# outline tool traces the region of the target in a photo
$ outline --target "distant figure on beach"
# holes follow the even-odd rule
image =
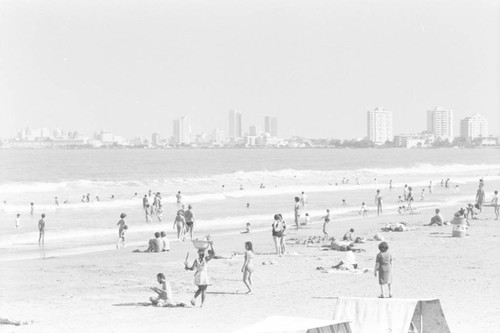
[[[185,219],[181,211],[179,210],[174,220],[173,227],[174,230],[177,230],[177,240],[181,240],[181,234],[182,236],[182,241],[186,240],[185,239],[185,231],[184,233],[185,227]]]
[[[30,204],[30,215],[33,216],[34,214],[34,204],[32,201]]]
[[[346,200],[344,199],[342,199],[342,206],[345,206],[343,207],[347,206]]]
[[[83,195],[81,201],[83,203],[87,202],[86,201],[86,197],[87,196]]]
[[[347,232],[345,233],[343,237],[343,241],[353,241],[353,236],[352,234],[354,233],[354,229],[352,228]]]
[[[160,234],[160,238],[162,245],[162,252],[166,252],[170,251],[170,244],[165,231],[161,231]]]
[[[278,256],[282,256],[281,240],[283,233],[283,225],[282,223],[280,214],[275,214],[274,216],[274,220],[272,226],[272,234],[275,245],[276,253]]]
[[[286,253],[286,233],[287,227],[286,222],[283,218],[282,214],[279,214],[280,219],[282,227],[282,235],[280,239],[281,253],[284,254]]]
[[[250,208],[250,203],[246,203],[246,208]]]
[[[194,277],[194,284],[198,286],[198,289],[195,293],[194,297],[191,301],[192,306],[195,306],[197,297],[201,294],[201,307],[203,307],[205,301],[207,288],[210,283],[208,275],[208,262],[214,257],[215,253],[211,244],[210,245],[211,249],[211,253],[207,256],[205,254],[205,250],[199,248],[198,253],[199,257],[198,257],[189,268],[187,261],[185,261],[185,270],[196,270]]]
[[[221,190],[224,191],[225,189],[225,185],[222,185]]]
[[[294,215],[296,228],[298,231],[299,227],[300,209],[300,199],[299,197],[295,197],[294,200],[295,200],[294,209]]]
[[[420,200],[422,201],[425,200],[425,188],[423,188],[421,192]]]
[[[118,229],[118,239],[116,247],[119,248],[123,248],[124,246],[124,230],[126,230],[126,223],[124,219],[125,219],[126,215],[125,213],[121,213],[120,215],[120,219],[117,224],[119,228]]]
[[[378,183],[377,182],[377,178],[374,178],[374,184]]]
[[[59,206],[59,203],[57,195],[54,200],[55,200],[55,205],[58,206]]]
[[[305,213],[305,221],[304,223],[305,225],[310,224],[310,217],[309,213]]]
[[[149,206],[149,201],[147,195],[144,195],[143,202],[143,209],[146,210],[147,210],[147,206]]]
[[[182,202],[182,198],[181,191],[179,190],[176,195],[176,201],[179,206]]]
[[[265,187],[263,183],[260,184],[260,189],[264,189]]]
[[[470,216],[471,219],[477,219],[476,215],[478,214],[478,213],[474,211],[474,205],[472,203],[468,203],[466,207],[467,210],[465,218],[466,217],[468,220]]]
[[[100,200],[99,196],[96,196],[95,198],[98,203]]]
[[[494,208],[495,213],[496,217],[495,220],[498,220],[499,218],[499,212],[498,191],[496,190],[495,189],[494,194],[492,201],[491,201]]]
[[[251,225],[250,223],[246,223],[245,229],[239,233],[242,233],[240,234],[250,233],[251,229]]]
[[[431,226],[435,224],[438,226],[442,226],[443,225],[443,221],[442,217],[440,213],[440,209],[435,209],[435,216],[432,217],[429,224],[426,226]]]
[[[384,290],[383,286],[386,285],[388,286],[388,297],[392,298],[391,290],[392,276],[392,256],[387,252],[389,248],[388,244],[385,242],[381,242],[378,247],[380,252],[376,257],[376,262],[374,272],[376,278],[378,273],[379,282],[381,290],[381,294],[378,298],[384,298]]]
[[[359,179],[357,176],[355,180],[357,185],[360,185],[359,180]]]
[[[185,234],[189,232],[190,238],[191,239],[193,239],[193,233],[195,220],[194,215],[192,211],[192,206],[190,205],[188,205],[188,210],[184,212],[184,215],[186,226]]]
[[[18,213],[16,216],[15,221],[15,227],[18,228],[20,227],[20,218],[21,214]]]
[[[445,182],[445,188],[448,189],[449,189],[449,183],[450,179],[448,177]]]
[[[326,209],[326,215],[321,218],[324,220],[323,227],[323,232],[325,242],[328,238],[329,235],[327,231],[327,225],[329,224],[330,220],[330,210],[328,209]]]
[[[110,198],[111,200],[115,199],[115,196],[112,194]]]
[[[152,195],[152,190],[150,190],[152,189],[148,190],[148,197],[151,197]]]
[[[392,184],[392,178],[389,182],[389,188],[392,192],[393,185]]]
[[[429,189],[429,194],[432,194],[432,190],[433,186],[432,179],[430,182],[429,180],[428,191]]]
[[[367,208],[365,202],[362,202],[362,203],[359,213],[361,215],[364,217],[367,217]]]
[[[408,201],[408,186],[406,183],[403,190],[403,195],[404,201]]]
[[[249,242],[245,242],[245,251],[244,262],[241,271],[243,274],[243,281],[246,286],[248,290],[247,294],[253,294],[251,277],[254,270],[252,262],[253,257],[254,259],[253,247],[252,243],[248,241]]]
[[[145,209],[145,213],[146,223],[148,223],[152,222],[152,220],[150,206],[151,205],[147,204]]]
[[[86,201],[87,203],[90,202],[90,195],[88,192],[86,196]]]
[[[441,188],[442,187],[444,186],[444,182],[443,179],[441,179],[440,184]]]
[[[411,203],[414,199],[413,196],[413,192],[411,191],[413,191],[412,187],[408,187],[407,197],[407,201]]]
[[[483,186],[480,186],[477,191],[476,196],[476,206],[482,213],[482,207],[485,201],[485,194]]]
[[[377,216],[381,214],[382,212],[382,200],[383,198],[381,194],[380,195],[380,190],[376,190],[375,202],[377,209]]]
[[[240,190],[244,190],[243,186],[244,185],[240,184]]]
[[[39,235],[39,246],[44,246],[44,242],[45,226],[45,220],[44,220],[46,215],[42,213],[41,218],[38,223]]]
[[[301,193],[300,202],[301,206],[304,207],[307,205],[307,194],[306,196],[305,192],[303,192]]]
[[[404,201],[401,196],[398,196],[398,203],[403,203]]]
[[[456,186],[455,184],[455,192],[457,193],[461,192],[460,191],[458,183]]]

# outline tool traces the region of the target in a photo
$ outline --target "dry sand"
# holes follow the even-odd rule
[[[0,317],[19,320],[34,320],[33,324],[19,327],[0,325],[1,332],[140,332],[148,330],[167,332],[223,332],[249,325],[270,315],[285,315],[332,319],[337,296],[375,297],[379,295],[378,280],[372,274],[378,242],[369,241],[361,245],[366,251],[355,255],[361,267],[371,269],[368,274],[326,274],[315,269],[319,266],[330,267],[343,257],[343,252],[324,251],[318,246],[288,245],[289,256],[276,257],[270,230],[244,235],[239,234],[227,235],[212,234],[216,251],[220,254],[235,252],[243,253],[243,242],[250,240],[254,243],[256,268],[253,278],[255,291],[254,295],[246,295],[240,271],[243,260],[241,255],[234,258],[213,260],[209,265],[209,272],[213,285],[209,287],[205,307],[161,308],[138,305],[154,294],[148,287],[157,285],[155,277],[158,272],[164,272],[171,285],[177,301],[189,303],[196,288],[193,284],[193,272],[183,270],[185,253],[190,252],[190,262],[197,255],[190,242],[173,242],[169,253],[132,253],[133,247],[123,249],[41,259],[2,262],[0,285]],[[399,233],[384,233],[394,259],[393,296],[399,298],[440,298],[451,332],[498,332],[500,320],[500,302],[496,299],[500,294],[500,260],[499,221],[494,220],[493,208],[486,208],[479,220],[473,220],[465,238],[451,238],[452,226],[423,227],[434,213],[429,209],[414,215],[399,216],[391,214],[363,219],[357,215],[345,220],[333,220],[329,227],[330,234],[340,238],[351,226],[356,230],[355,235],[371,237],[388,222],[405,221],[416,230]],[[316,222],[297,232],[289,229],[288,238],[300,238],[321,234],[321,223]],[[460,205],[442,208],[443,216],[450,218]],[[475,184],[461,190],[474,193]],[[499,188],[497,184],[488,184],[488,189]],[[276,265],[261,265],[271,259]]]

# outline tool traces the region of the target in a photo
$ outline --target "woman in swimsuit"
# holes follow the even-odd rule
[[[274,240],[276,251],[276,255],[277,253],[280,257],[282,253],[281,243],[281,239],[283,234],[282,223],[281,219],[280,214],[275,214],[274,216],[274,220],[272,226],[272,235]]]
[[[185,230],[185,220],[181,210],[180,209],[177,213],[177,215],[174,221],[173,228],[175,231],[177,228],[177,238],[179,241],[182,234],[183,236],[183,240],[182,238],[183,242],[185,238],[184,228]]]
[[[243,274],[243,281],[248,289],[247,295],[248,294],[253,294],[251,276],[254,269],[253,268],[252,260],[254,256],[253,250],[253,246],[251,242],[246,242],[245,245],[245,251],[246,249],[244,263],[241,270]]]

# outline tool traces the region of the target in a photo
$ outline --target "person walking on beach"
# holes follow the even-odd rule
[[[211,252],[207,257],[205,254],[205,250],[199,248],[198,253],[199,257],[198,257],[189,268],[187,261],[185,261],[185,270],[196,270],[194,277],[194,284],[198,286],[198,289],[195,293],[194,298],[190,301],[192,306],[195,306],[197,297],[201,294],[201,307],[203,307],[205,301],[206,295],[206,289],[210,283],[208,275],[208,262],[215,256],[215,252],[211,243],[210,244]]]
[[[423,188],[421,192],[421,196],[420,200],[422,201],[425,200],[425,188]]]
[[[30,214],[33,218],[34,212],[34,204],[32,201],[30,204]]]
[[[182,198],[181,191],[179,190],[176,195],[176,201],[178,206],[180,206],[182,203]]]
[[[379,282],[381,290],[381,294],[378,298],[384,298],[384,285],[388,285],[388,297],[392,298],[391,290],[392,278],[392,256],[387,252],[389,248],[388,244],[385,242],[381,242],[378,247],[380,251],[376,257],[376,262],[374,271],[374,275],[376,278],[378,273]]]
[[[295,197],[294,211],[294,215],[296,228],[298,231],[299,227],[300,209],[300,199],[299,197]]]
[[[16,216],[15,223],[16,228],[19,228],[20,226],[20,215],[22,215],[18,213]]]
[[[433,186],[432,181],[433,180],[429,181],[428,190],[429,188],[429,194],[432,194],[432,188]]]
[[[408,186],[406,183],[403,190],[403,195],[404,201],[407,201],[408,199]]]
[[[146,223],[148,223],[152,222],[150,206],[151,205],[147,204],[145,209],[145,213]]]
[[[42,213],[41,218],[38,223],[39,235],[39,246],[44,246],[44,242],[45,224],[45,214],[43,214]]]
[[[494,196],[493,197],[492,202],[494,209],[496,217],[495,220],[498,220],[499,218],[499,211],[500,207],[499,204],[498,191],[495,190],[494,192]]]
[[[274,220],[272,226],[272,234],[275,245],[276,253],[278,256],[282,256],[282,252],[281,241],[283,233],[283,228],[282,230],[283,225],[281,219],[280,214],[275,214],[274,216]]]
[[[59,203],[57,195],[54,200],[55,200],[55,205],[58,206],[59,206]]]
[[[381,194],[380,195],[380,190],[377,190],[376,193],[375,199],[375,203],[377,207],[377,216],[379,216],[382,212],[382,200],[383,198]]]
[[[121,213],[120,215],[120,219],[117,224],[118,228],[118,233],[119,237],[116,246],[118,248],[123,248],[124,246],[124,232],[126,225],[125,219],[126,215],[125,213]]]
[[[449,183],[450,179],[448,177],[445,182],[445,189],[449,189]]]
[[[328,209],[326,209],[326,213],[328,213],[320,219],[322,219],[324,220],[323,227],[324,240],[327,241],[329,235],[326,229],[328,224],[329,224],[330,220],[330,210]]]
[[[304,191],[301,193],[300,202],[301,206],[304,207],[307,205],[307,197]]]
[[[282,235],[280,239],[281,253],[284,254],[286,253],[286,231],[287,227],[286,222],[283,218],[282,214],[279,214],[280,219],[282,227]]]
[[[481,213],[482,211],[482,207],[485,201],[485,194],[483,186],[480,186],[477,191],[476,196],[476,207],[478,208]]]
[[[193,234],[194,224],[195,220],[194,215],[192,211],[192,206],[190,205],[188,205],[188,210],[184,212],[184,215],[186,227],[185,233],[189,232],[190,237],[191,241],[193,238]]]
[[[364,217],[367,217],[367,208],[365,202],[362,202],[362,203],[359,213],[361,215]]]
[[[253,294],[253,289],[251,277],[254,270],[252,260],[254,257],[253,247],[252,243],[248,241],[248,242],[245,243],[245,250],[244,263],[242,267],[241,271],[243,274],[243,281],[246,286],[248,290],[247,294]]]
[[[176,230],[177,230],[177,240],[181,240],[181,234],[182,236],[182,241],[186,240],[185,239],[185,231],[184,233],[185,225],[185,219],[181,211],[179,210],[174,220],[173,229]]]
[[[146,212],[148,205],[149,207],[149,201],[147,195],[144,195],[143,202],[143,208]]]
[[[393,187],[392,184],[392,178],[389,182],[389,188],[391,192]]]

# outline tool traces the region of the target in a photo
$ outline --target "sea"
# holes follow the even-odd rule
[[[423,207],[435,204],[428,188],[430,181],[436,190],[448,178],[450,187],[459,189],[464,184],[500,179],[500,150],[492,148],[478,149],[395,149],[100,149],[78,150],[0,150],[0,260],[29,259],[39,256],[37,223],[42,213],[46,214],[46,243],[43,255],[80,253],[113,249],[117,236],[117,223],[121,213],[126,213],[129,239],[139,241],[157,230],[166,230],[170,238],[175,238],[172,227],[174,218],[179,206],[176,202],[176,193],[180,190],[183,203],[192,205],[196,220],[196,230],[200,236],[209,233],[243,229],[247,221],[257,228],[267,228],[275,213],[282,213],[291,223],[294,198],[304,192],[308,199],[307,211],[313,216],[322,214],[329,207],[334,218],[345,218],[357,212],[362,202],[372,206],[376,189],[381,189],[387,209],[397,210],[398,198],[405,184],[414,187],[414,196],[419,196],[421,189],[426,189],[427,199],[419,204]],[[161,222],[156,216],[151,223],[146,223],[141,199],[150,193],[161,192],[164,211]],[[15,215],[21,213],[19,229],[15,227]],[[34,214],[30,214],[30,202],[34,203]],[[91,202],[81,202],[88,193]],[[454,199],[464,201],[464,195]],[[393,190],[388,189],[391,181]]]

